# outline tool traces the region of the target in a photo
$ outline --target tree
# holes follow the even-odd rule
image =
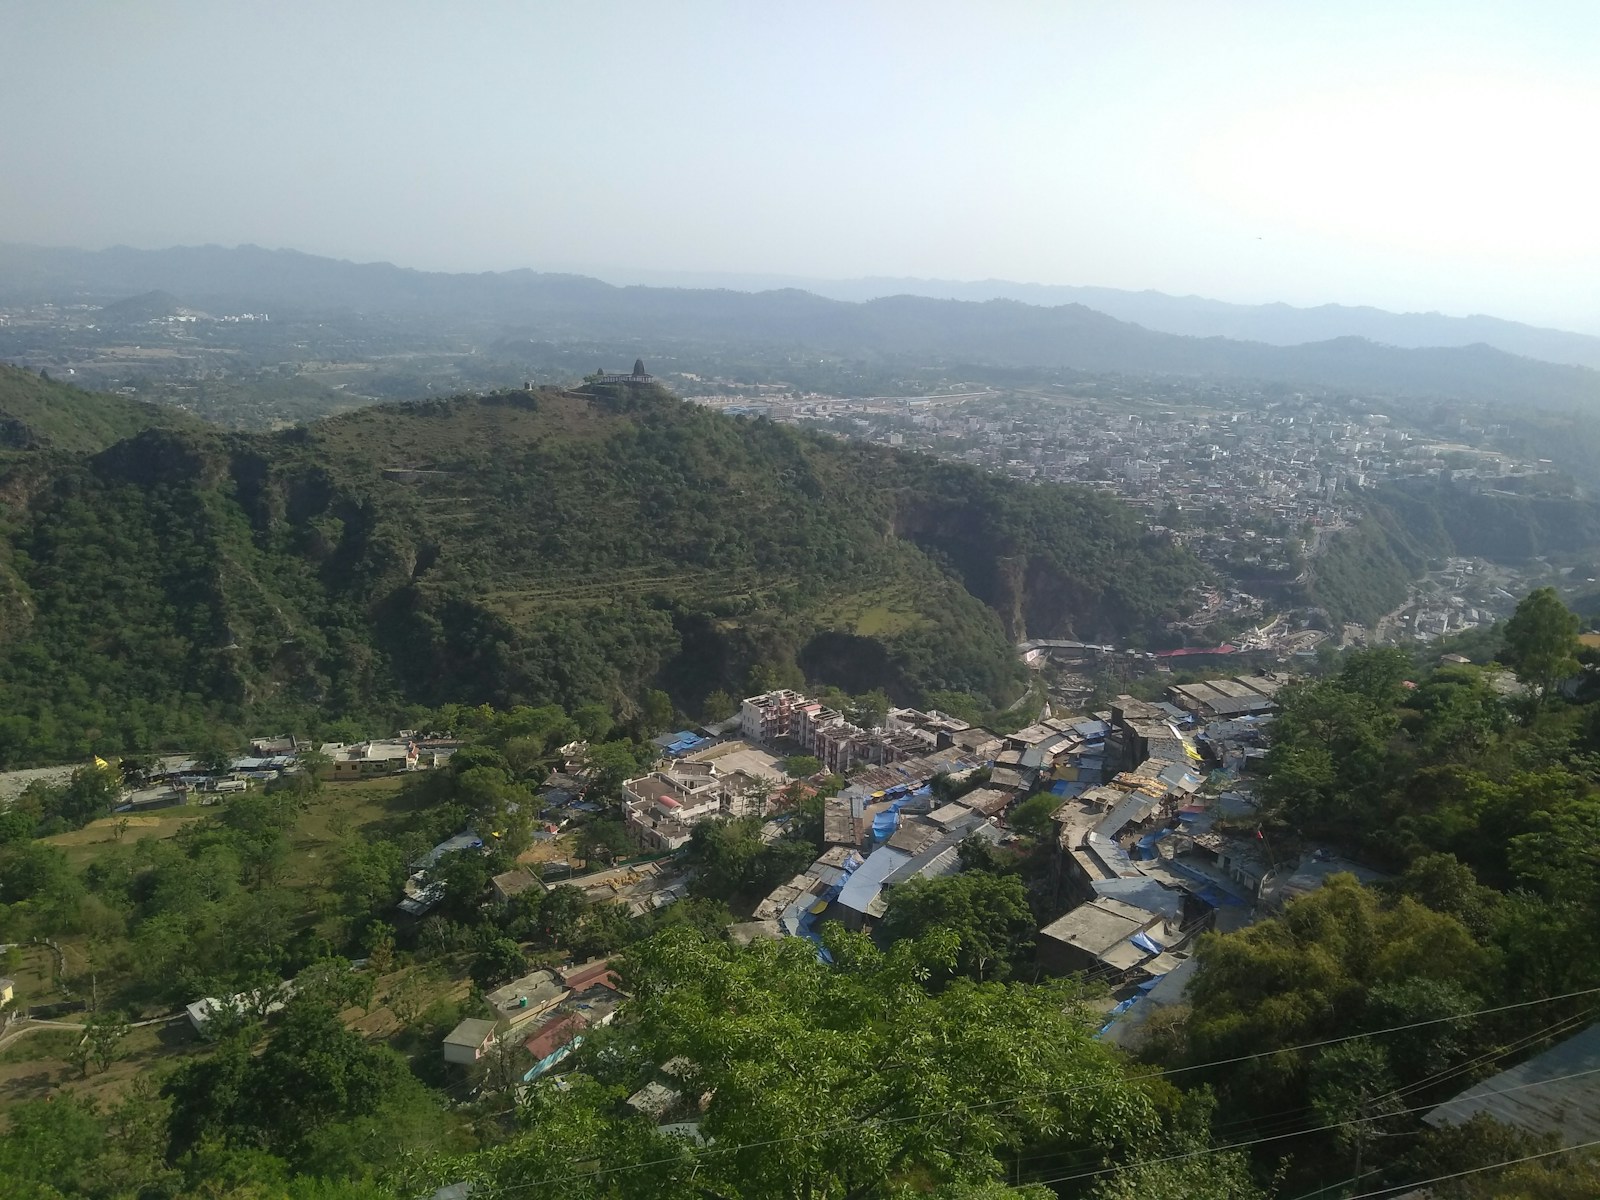
[[[296,755],[296,763],[298,767],[297,778],[308,795],[315,796],[321,793],[324,783],[324,778],[331,768],[332,762],[331,757],[314,747],[298,751]]]
[[[865,728],[872,729],[881,727],[884,723],[890,706],[888,698],[883,689],[878,688],[854,697],[846,714],[851,721]]]
[[[96,1177],[96,1162],[104,1143],[105,1129],[92,1101],[62,1089],[45,1100],[22,1101],[9,1108],[6,1135],[0,1138],[0,1181],[6,1195],[28,1200],[56,1200],[65,1195],[92,1195],[105,1181]]]
[[[691,887],[696,895],[714,899],[727,900],[746,888],[754,873],[753,865],[763,848],[759,835],[759,819],[740,818],[702,821],[693,827],[685,854],[686,860],[696,871]]]
[[[410,1025],[421,1014],[426,998],[422,977],[418,970],[414,969],[406,972],[394,989],[389,998],[389,1006],[402,1025]]]
[[[958,938],[954,969],[977,980],[1006,978],[1012,966],[1031,952],[1035,924],[1020,878],[967,870],[956,875],[935,879],[914,879],[888,892],[888,908],[880,930],[883,939],[888,945],[903,939],[924,937],[934,929],[946,929]]]
[[[1249,1159],[1240,1152],[1213,1153],[1201,1146],[1191,1151],[1193,1156],[1175,1161],[1147,1163],[1133,1162],[1097,1184],[1091,1194],[1092,1200],[1269,1200],[1272,1194],[1259,1187],[1252,1177]]]
[[[1336,678],[1342,691],[1358,695],[1379,706],[1392,707],[1402,696],[1402,684],[1412,670],[1409,656],[1398,648],[1384,647],[1364,650],[1349,655],[1345,660]]]
[[[639,930],[626,905],[615,903],[602,903],[592,906],[585,916],[571,945],[574,957],[580,960],[613,953],[634,940]]]
[[[1563,680],[1579,670],[1577,660],[1579,620],[1563,603],[1554,588],[1544,586],[1525,597],[1505,625],[1505,651],[1520,680],[1534,691],[1542,704]]]
[[[1400,1178],[1426,1179],[1472,1172],[1435,1189],[1436,1195],[1454,1200],[1589,1200],[1600,1195],[1600,1162],[1582,1154],[1556,1154],[1510,1168],[1488,1169],[1557,1149],[1561,1143],[1557,1137],[1538,1137],[1480,1113],[1462,1123],[1424,1129],[1414,1150],[1406,1158]]]
[[[625,739],[589,745],[585,767],[590,773],[590,781],[586,793],[590,799],[609,800],[618,796],[623,781],[640,773],[653,756],[634,743]]]
[[[774,789],[772,781],[763,775],[754,775],[742,789],[741,796],[747,811],[759,818],[765,817]]]
[[[1381,1046],[1365,1038],[1329,1046],[1318,1053],[1311,1066],[1309,1089],[1312,1111],[1320,1127],[1336,1126],[1336,1140],[1352,1154],[1351,1178],[1358,1183],[1362,1180],[1365,1151],[1376,1119],[1395,1113],[1402,1105],[1394,1096],[1396,1082],[1390,1073],[1388,1058]]]
[[[1227,1102],[1262,1114],[1303,1106],[1308,1061],[1301,1052],[1260,1057],[1261,1052],[1362,1031],[1377,999],[1434,1007],[1434,999],[1385,993],[1385,985],[1429,981],[1451,986],[1454,995],[1475,995],[1494,959],[1455,918],[1429,910],[1407,896],[1389,902],[1348,874],[1337,874],[1316,891],[1290,903],[1283,914],[1228,935],[1205,934],[1196,951],[1200,967],[1189,989],[1188,1053],[1197,1061],[1246,1056],[1247,1061],[1216,1072]]]
[[[1013,829],[1033,837],[1043,837],[1051,831],[1053,814],[1063,805],[1063,798],[1047,791],[1034,795],[1012,808],[1008,816],[1008,822]]]
[[[622,822],[613,818],[603,818],[588,822],[579,831],[576,837],[576,851],[586,864],[596,860],[609,864],[633,849],[634,844]]]
[[[210,773],[219,773],[229,770],[236,756],[234,747],[212,736],[196,754],[195,765],[202,771]]]
[[[499,984],[522,975],[527,967],[526,959],[517,943],[508,938],[491,939],[480,952],[470,968],[471,979],[482,989],[486,991]]]
[[[733,700],[725,690],[719,688],[708,694],[702,705],[702,713],[706,723],[716,723],[730,718],[735,714],[736,708]]]
[[[530,1088],[523,1133],[482,1156],[485,1190],[571,1176],[570,1162],[593,1164],[591,1174],[562,1186],[566,1197],[808,1196],[817,1198],[892,1195],[914,1178],[917,1192],[949,1197],[992,1196],[1008,1156],[1041,1143],[1072,1161],[1096,1161],[1155,1134],[1158,1119],[1145,1093],[1125,1080],[1110,1051],[1094,1041],[1083,1013],[1060,986],[1022,987],[959,980],[933,994],[917,979],[953,964],[954,939],[942,934],[925,943],[904,941],[881,953],[865,938],[830,926],[824,938],[836,965],[820,963],[814,946],[798,938],[739,947],[707,941],[686,927],[669,927],[626,951],[621,970],[633,997],[629,1022],[608,1032],[603,1050],[581,1060],[560,1089],[541,1083]],[[699,1133],[714,1144],[760,1150],[707,1155],[630,1119],[616,1117],[611,1085],[633,1078],[639,1064],[663,1063],[681,1056],[688,1065],[679,1085],[688,1094],[707,1097]]]
[[[337,1013],[353,1007],[365,1008],[370,1005],[375,987],[372,975],[354,970],[348,959],[336,956],[318,959],[303,969],[295,978],[295,995],[307,997],[325,1005]]]
[[[589,908],[589,901],[582,890],[569,884],[562,884],[550,890],[541,900],[538,917],[542,939],[551,948],[560,948],[569,944],[578,933],[582,920]]]
[[[675,718],[675,710],[671,700],[667,693],[658,689],[647,689],[642,698],[640,714],[640,724],[646,734],[659,734],[671,726]]]
[[[91,1018],[87,1024],[85,1037],[90,1059],[102,1073],[106,1071],[115,1057],[117,1048],[132,1030],[132,1025],[119,1013],[100,1013]]]
[[[584,739],[593,742],[603,741],[614,727],[615,723],[610,709],[600,704],[587,704],[572,711],[572,720],[577,726]]]
[[[1481,886],[1471,868],[1446,852],[1421,856],[1413,861],[1399,881],[1400,889],[1430,909],[1455,917],[1477,936],[1484,936],[1491,928],[1493,911],[1500,897],[1493,889]]]
[[[394,842],[386,840],[351,839],[344,842],[340,848],[340,862],[334,874],[333,888],[344,900],[348,916],[359,917],[393,905],[400,895],[408,870],[408,865],[401,847]]]
[[[212,1057],[187,1062],[168,1078],[162,1093],[173,1101],[169,1155],[174,1159],[206,1140],[242,1146],[261,1146],[293,1160],[306,1153],[331,1125],[376,1113],[417,1089],[400,1057],[385,1048],[368,1046],[360,1036],[344,1028],[333,1009],[313,998],[296,996],[285,1007],[259,1056],[244,1039],[227,1039]]]
[[[454,919],[471,923],[476,921],[480,914],[480,908],[490,884],[490,873],[487,860],[483,854],[471,849],[445,854],[429,873],[429,881],[441,883],[444,889],[444,897],[441,907]]]
[[[822,762],[812,755],[791,755],[784,760],[784,770],[792,778],[808,778],[817,774],[822,770]]]

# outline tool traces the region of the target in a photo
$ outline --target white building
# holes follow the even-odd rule
[[[496,1023],[485,1019],[468,1018],[463,1020],[444,1039],[442,1048],[445,1061],[465,1065],[470,1065],[480,1060],[496,1041]]]
[[[742,811],[742,794],[752,781],[741,772],[722,773],[710,762],[677,761],[645,776],[622,783],[625,824],[632,835],[649,847],[673,851],[688,842],[692,826],[711,817]]]

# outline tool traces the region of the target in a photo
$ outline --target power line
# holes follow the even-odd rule
[[[1387,1096],[1378,1099],[1398,1099],[1449,1078],[1457,1077],[1488,1061],[1498,1060],[1549,1037],[1563,1037],[1590,1020],[1596,1009],[1591,1007],[1576,1015],[1561,1019],[1548,1026],[1495,1049],[1396,1089]]]
[[[1559,1001],[1600,994],[1600,986],[1552,996],[1523,1001],[1369,1031],[1159,1071],[1131,1077],[1130,1083],[1160,1078],[1346,1042]],[[870,1125],[883,1126],[998,1107],[1023,1100],[1073,1095],[1090,1090],[1091,1084],[1074,1087],[1019,1094],[991,1101],[871,1120]],[[574,1175],[564,1175],[493,1189],[487,1196],[507,1195],[556,1183],[680,1162],[681,1155],[588,1170]],[[733,1145],[707,1146],[691,1154],[695,1159],[806,1140],[858,1126],[863,1122],[849,1121],[803,1133]],[[1265,1141],[1319,1132],[1313,1129],[1259,1139]],[[592,1155],[572,1160],[568,1166],[592,1161]],[[1242,1142],[1239,1147],[1257,1143]]]
[[[1537,1153],[1419,1181],[1385,1187],[1349,1198],[1349,1200],[1367,1200],[1458,1178],[1550,1157],[1600,1146],[1600,1139]]]
[[[1522,1037],[1449,1068],[1444,1068],[1410,1084],[1374,1098],[1372,1103],[1377,1104],[1401,1099],[1424,1088],[1463,1074],[1479,1064],[1504,1058],[1548,1037],[1562,1036],[1588,1020],[1595,1011],[1592,1007],[1575,1016],[1567,1017]],[[1252,1117],[1239,1118],[1213,1127],[1213,1136],[1225,1136],[1231,1131],[1253,1126],[1259,1131],[1274,1132],[1285,1129],[1303,1114],[1312,1111],[1313,1105],[1305,1105],[1293,1109],[1281,1111],[1262,1121]],[[1057,1152],[1015,1157],[1007,1160],[1014,1165],[1061,1157]]]
[[[1188,1160],[1246,1148],[1264,1143],[1313,1134],[1429,1110],[1439,1106],[1431,1103],[1349,1121],[1337,1122],[1309,1129],[1267,1136],[1216,1147],[1207,1147],[1174,1155],[1114,1165],[1095,1170],[1027,1182],[1050,1184],[1105,1176],[1140,1167]],[[1546,1079],[1533,1081],[1479,1094],[1484,1097],[1502,1095],[1578,1078],[1600,1074],[1600,1066]]]

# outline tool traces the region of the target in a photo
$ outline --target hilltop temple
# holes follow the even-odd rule
[[[607,373],[602,369],[588,381],[595,383],[606,384],[626,384],[641,385],[654,382],[654,377],[645,371],[642,360],[637,358],[631,374],[613,374]]]

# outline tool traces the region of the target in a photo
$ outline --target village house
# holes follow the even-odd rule
[[[468,1018],[461,1021],[442,1041],[442,1054],[446,1062],[462,1065],[470,1065],[480,1060],[496,1042],[497,1022],[476,1018]]]
[[[1566,1038],[1529,1060],[1477,1083],[1424,1115],[1424,1123],[1435,1128],[1460,1126],[1475,1118],[1486,1117],[1537,1138],[1549,1138],[1552,1144],[1579,1146],[1600,1141],[1600,1025],[1590,1025],[1587,1029]]]
[[[528,870],[519,868],[491,877],[491,888],[496,901],[502,905],[508,903],[517,896],[531,890],[543,891],[547,890],[542,882]]]
[[[1102,895],[1075,908],[1040,930],[1037,936],[1037,957],[1041,969],[1056,974],[1083,972],[1098,978],[1122,979],[1137,971],[1148,975],[1164,974],[1179,962],[1165,953],[1167,945],[1178,932],[1165,914]]]
[[[319,751],[329,759],[328,773],[336,780],[361,778],[403,772],[417,769],[420,761],[420,751],[414,741],[368,741],[356,744],[328,743],[322,745]]]

